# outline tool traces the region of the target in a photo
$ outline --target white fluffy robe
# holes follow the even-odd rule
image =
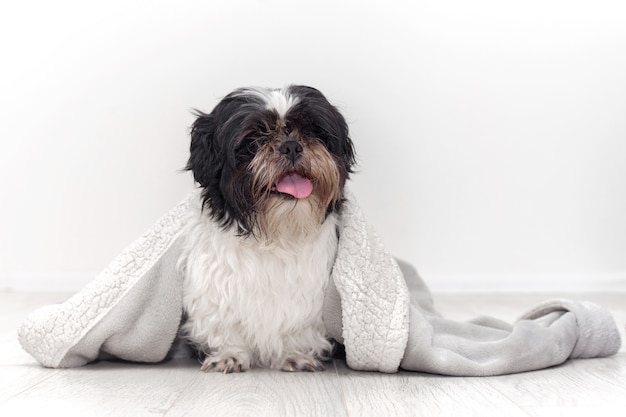
[[[273,241],[237,236],[234,229],[223,230],[198,206],[191,208],[186,234],[187,241],[179,263],[184,273],[183,290],[183,305],[188,319],[182,330],[192,342],[207,354],[214,357],[234,356],[245,366],[281,367],[284,361],[295,356],[310,355],[318,358],[330,349],[322,317],[324,294],[337,251],[337,216],[331,215],[322,223],[314,220],[312,205],[305,200],[281,201],[272,211],[272,223],[276,229]]]

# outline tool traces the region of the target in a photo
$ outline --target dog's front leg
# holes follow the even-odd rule
[[[207,355],[202,364],[201,370],[205,372],[220,372],[224,373],[243,372],[251,368],[251,356],[249,352],[243,348],[231,346],[223,346],[213,350]]]

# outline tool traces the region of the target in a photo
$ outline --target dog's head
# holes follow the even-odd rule
[[[202,189],[203,208],[225,229],[235,225],[241,235],[271,235],[282,223],[301,224],[308,223],[321,224],[328,215],[340,209],[344,186],[355,162],[355,155],[345,119],[317,89],[304,86],[290,86],[279,90],[256,88],[238,89],[228,95],[208,115],[199,111],[191,130],[190,157],[187,166]],[[304,216],[308,222],[301,221]]]

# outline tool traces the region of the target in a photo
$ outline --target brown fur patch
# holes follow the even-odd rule
[[[297,138],[303,146],[303,153],[293,166],[277,149],[283,141],[278,139],[269,142],[259,149],[248,167],[253,175],[252,194],[255,204],[258,230],[252,231],[256,235],[264,235],[269,239],[287,226],[295,233],[306,234],[312,232],[311,227],[319,227],[325,218],[328,208],[337,204],[342,199],[342,189],[346,179],[344,173],[339,167],[338,163],[322,143],[315,139]],[[294,199],[275,193],[275,187],[282,177],[294,171],[310,179],[313,185],[312,195],[304,199]],[[294,133],[288,139],[294,141]]]

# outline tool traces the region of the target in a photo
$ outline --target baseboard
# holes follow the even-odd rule
[[[585,292],[626,292],[626,274],[573,275],[555,274],[486,274],[484,275],[435,275],[422,277],[433,292],[483,293],[488,292],[544,292],[565,293],[572,292],[576,293]]]
[[[70,272],[32,272],[21,272],[8,275],[4,275],[0,277],[0,289],[11,291],[22,291],[29,292],[33,291],[42,292],[76,292],[80,290],[98,275],[98,273]]]
[[[551,292],[555,293],[582,292],[626,292],[626,274],[596,275],[516,274],[486,275],[421,275],[432,292],[449,293],[521,292]],[[22,273],[0,276],[0,290],[19,291],[35,291],[48,292],[52,291],[71,292],[77,292],[97,276],[98,272],[88,273],[29,273]]]

